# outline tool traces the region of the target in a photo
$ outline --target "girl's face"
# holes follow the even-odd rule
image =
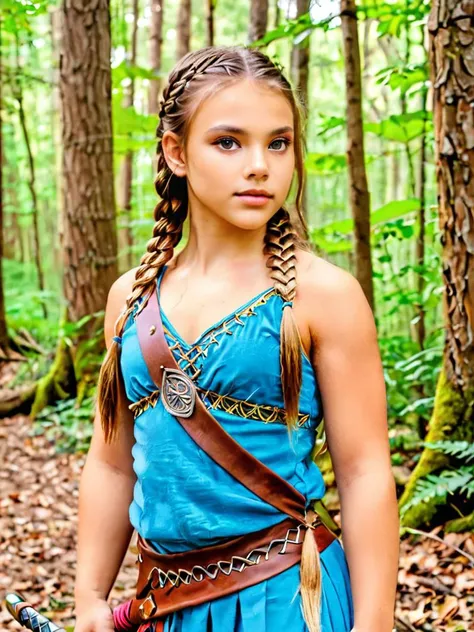
[[[293,176],[295,165],[293,126],[293,112],[287,100],[276,90],[248,80],[242,80],[206,99],[198,109],[190,126],[186,148],[180,152],[180,167],[174,170],[177,175],[186,175],[191,212],[216,217],[242,230],[253,230],[262,228],[286,200]],[[260,189],[265,191],[269,197],[245,197],[239,194],[249,189]]]

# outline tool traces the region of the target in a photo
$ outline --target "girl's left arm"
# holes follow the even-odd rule
[[[306,284],[311,299],[304,302],[310,307],[307,314],[312,342],[312,360],[317,376],[322,398],[326,433],[341,503],[341,514],[343,542],[348,562],[353,596],[355,622],[353,632],[391,632],[393,628],[399,552],[399,519],[394,479],[392,473],[389,447],[385,384],[372,311],[357,280],[349,274],[331,266],[325,280]]]

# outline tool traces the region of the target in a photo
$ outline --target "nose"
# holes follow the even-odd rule
[[[265,149],[258,147],[252,147],[246,156],[245,177],[268,178],[268,166],[265,154]]]

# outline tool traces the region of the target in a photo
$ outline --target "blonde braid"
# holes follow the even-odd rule
[[[296,322],[291,308],[296,294],[296,248],[299,240],[293,228],[288,211],[281,207],[267,224],[264,252],[267,256],[267,265],[271,270],[271,277],[274,281],[274,286],[285,302],[281,324],[281,340],[280,351],[281,379],[289,432],[296,427],[299,409],[299,397],[302,381],[301,342]],[[303,542],[300,570],[300,586],[302,601],[303,616],[310,632],[320,632],[321,602],[322,591],[320,558],[312,528],[307,528]],[[316,514],[308,510],[306,518],[311,523]]]

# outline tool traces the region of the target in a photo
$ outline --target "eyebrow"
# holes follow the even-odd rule
[[[226,131],[226,132],[244,135],[248,135],[248,132],[241,128],[224,124],[209,128],[208,132],[222,131]],[[285,126],[272,130],[268,135],[276,135],[281,134],[287,132],[293,132],[293,128],[290,126]]]

